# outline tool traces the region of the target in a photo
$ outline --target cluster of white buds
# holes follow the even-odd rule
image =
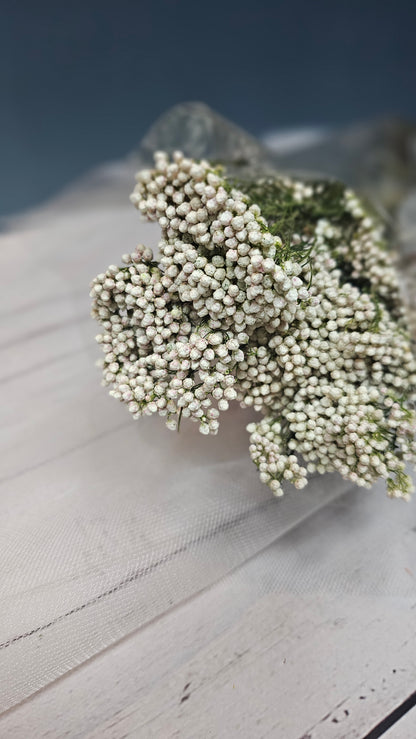
[[[356,484],[368,487],[379,477],[386,478],[389,495],[408,498],[411,487],[404,463],[416,460],[415,430],[416,366],[399,293],[395,260],[386,248],[382,223],[348,190],[334,182],[306,183],[285,178],[260,179],[253,182],[235,182],[207,161],[195,161],[176,151],[171,159],[163,152],[155,153],[155,169],[139,171],[131,200],[145,218],[159,223],[162,231],[157,262],[151,250],[141,245],[123,258],[124,267],[111,266],[91,283],[92,314],[103,327],[97,339],[104,351],[103,381],[111,387],[110,394],[127,404],[134,418],[159,412],[171,429],[178,428],[181,416],[197,421],[201,433],[218,433],[219,415],[234,400],[263,414],[259,424],[250,424],[250,452],[263,480],[277,496],[282,494],[281,482],[289,480],[299,489],[306,485],[308,472],[336,471]],[[299,465],[298,454],[307,466]]]

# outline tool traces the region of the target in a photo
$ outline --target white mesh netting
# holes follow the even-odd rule
[[[140,242],[155,245],[159,230],[141,222],[127,200],[133,173],[131,163],[105,169],[89,182],[41,210],[15,221],[11,230],[3,235],[0,258],[3,271],[2,348],[1,384],[3,416],[0,509],[0,710],[6,709],[152,619],[220,579],[349,489],[338,476],[316,477],[304,491],[294,491],[278,502],[260,482],[248,454],[248,436],[244,428],[251,415],[236,407],[224,416],[218,437],[203,438],[192,424],[183,423],[180,434],[167,431],[159,417],[133,422],[124,409],[99,386],[100,373],[93,363],[100,354],[94,343],[95,325],[89,317],[88,285],[91,278]],[[403,503],[383,504],[364,536],[368,536],[368,562],[362,573],[354,578],[354,535],[350,537],[351,560],[345,580],[345,549],[339,543],[335,517],[332,521],[333,533],[326,541],[327,561],[303,562],[300,544],[268,550],[268,572],[259,573],[260,590],[283,587],[355,589],[403,597],[414,594],[414,584],[402,571],[410,565],[408,551],[398,542],[386,552],[385,516],[390,514],[398,527],[405,516]],[[365,521],[371,522],[381,490],[367,497]],[[350,509],[338,508],[351,518],[351,528],[358,524]]]

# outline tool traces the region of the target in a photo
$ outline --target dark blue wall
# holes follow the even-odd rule
[[[0,136],[0,211],[9,212],[39,201],[97,162],[122,155],[134,146],[157,115],[177,101],[201,99],[256,134],[276,126],[311,123],[341,123],[393,113],[416,119],[416,0],[293,0],[289,2],[193,0],[135,0],[66,0],[3,0],[0,4],[1,99]]]

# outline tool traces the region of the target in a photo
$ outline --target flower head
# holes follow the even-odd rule
[[[110,394],[127,404],[134,418],[159,412],[173,430],[184,416],[198,422],[201,434],[218,433],[219,416],[234,399],[264,415],[259,424],[250,424],[250,453],[263,481],[279,496],[284,479],[301,488],[307,483],[307,472],[335,471],[359,485],[369,487],[379,477],[386,478],[389,495],[409,498],[410,481],[404,470],[406,461],[415,459],[415,409],[416,367],[399,292],[394,256],[386,249],[383,225],[352,193],[337,182],[304,183],[283,177],[236,183],[205,160],[197,162],[176,152],[171,159],[163,152],[155,153],[155,169],[139,171],[131,199],[144,218],[158,222],[162,230],[157,262],[148,248],[140,244],[132,254],[124,255],[122,268],[112,266],[91,283],[92,314],[103,328],[97,339],[104,351],[103,380],[111,387]]]

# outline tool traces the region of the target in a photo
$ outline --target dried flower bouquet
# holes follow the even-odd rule
[[[406,462],[416,460],[416,363],[399,289],[394,256],[387,247],[384,223],[352,191],[333,181],[304,182],[275,176],[240,182],[227,176],[226,170],[205,160],[195,161],[176,151],[171,159],[163,152],[156,152],[154,169],[139,171],[131,201],[146,219],[158,222],[162,231],[157,262],[149,248],[141,245],[123,257],[123,267],[111,266],[91,283],[92,313],[103,329],[97,338],[103,349],[103,382],[111,387],[110,394],[125,403],[134,418],[159,412],[171,429],[178,429],[182,417],[197,421],[202,434],[217,433],[220,413],[226,411],[233,400],[262,414],[259,422],[249,424],[251,457],[259,469],[260,478],[278,496],[283,494],[282,483],[285,479],[299,488],[306,486],[308,473],[333,471],[367,489],[379,478],[386,479],[388,495],[409,499],[412,483],[405,470]]]

